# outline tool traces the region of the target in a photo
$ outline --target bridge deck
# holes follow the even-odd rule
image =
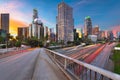
[[[37,61],[35,72],[33,78],[33,80],[68,80],[68,79],[63,73],[56,65],[56,64],[52,62],[52,60],[48,57],[47,53],[46,55],[44,49],[41,49],[39,57]]]

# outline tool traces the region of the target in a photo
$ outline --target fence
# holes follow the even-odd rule
[[[60,66],[73,76],[75,78],[78,80],[120,80],[120,75],[116,74],[111,72],[95,66],[89,64],[75,59],[69,57],[61,54],[57,52],[55,52],[51,50],[45,49],[47,54],[59,64],[59,66]]]

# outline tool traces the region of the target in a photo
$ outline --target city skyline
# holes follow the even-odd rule
[[[13,34],[17,34],[17,27],[23,26],[29,26],[29,25],[32,21],[32,12],[35,7],[37,9],[39,13],[38,15],[40,19],[41,19],[43,23],[49,27],[54,27],[54,29],[56,24],[57,6],[62,0],[57,0],[53,1],[49,0],[40,1],[42,0],[37,0],[33,2],[33,0],[25,0],[27,1],[22,0],[18,1],[20,0],[0,0],[0,4],[1,10],[0,8],[0,13],[9,13],[10,15],[10,33]],[[90,0],[92,1],[86,0],[64,0],[65,2],[73,8],[74,22],[76,24],[74,24],[76,28],[82,27],[83,29],[84,24],[84,20],[86,16],[90,16],[92,20],[93,26],[94,28],[94,25],[99,25],[101,30],[109,30],[114,28],[114,30],[119,30],[120,28],[119,24],[120,18],[120,12],[119,8],[120,2],[118,1],[110,0],[102,1],[104,0],[97,1],[99,0]],[[46,3],[49,2],[49,4]],[[17,7],[16,5],[17,3]]]

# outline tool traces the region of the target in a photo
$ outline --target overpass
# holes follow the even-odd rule
[[[98,67],[91,65],[86,63],[69,57],[61,54],[57,52],[43,48],[37,48],[37,49],[27,52],[22,51],[24,52],[15,55],[0,59],[0,80],[120,80],[120,75],[116,74]],[[2,55],[4,55],[3,53]]]
[[[71,80],[75,80],[73,79],[78,80],[120,80],[120,75],[116,74],[101,68],[94,66],[90,64],[88,64],[84,62],[77,60],[61,54],[57,52],[55,52],[51,50],[45,49],[46,52],[52,60],[52,61],[56,63],[56,65],[60,68],[63,73],[64,71],[64,74]]]

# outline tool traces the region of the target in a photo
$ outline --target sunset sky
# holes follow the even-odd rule
[[[55,27],[56,23],[57,7],[58,3],[59,3],[63,0],[0,0],[0,13],[9,13],[10,15],[10,33],[16,35],[17,33],[17,28],[20,27],[28,26],[32,21],[32,12],[35,7],[37,9],[39,13],[39,17],[43,23],[49,27]],[[95,25],[99,25],[102,31],[103,30],[110,30],[114,29],[114,32],[120,30],[120,0],[64,0],[65,2],[73,8],[74,23],[75,27],[82,27],[83,29],[84,24],[84,20],[85,16],[91,16],[93,26]]]

